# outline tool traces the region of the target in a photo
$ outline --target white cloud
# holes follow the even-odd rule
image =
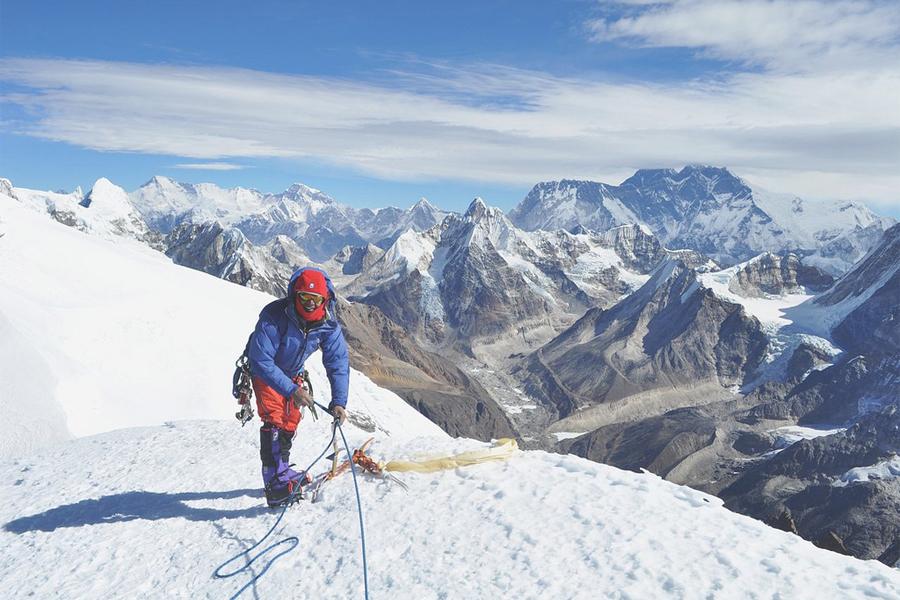
[[[206,162],[204,163],[180,163],[175,165],[171,168],[191,170],[223,171],[240,170],[246,168],[242,165],[232,163],[220,162]]]
[[[623,15],[590,21],[588,25],[597,41],[624,41],[650,47],[673,47],[694,48],[711,57],[733,60],[774,68],[801,71],[824,68],[854,68],[875,62],[889,61],[896,65],[900,24],[900,4],[895,0],[668,0],[664,2],[626,2],[640,7],[626,9]],[[624,4],[616,1],[606,4]]]
[[[27,108],[35,120],[16,123],[16,132],[105,151],[147,152],[207,161],[260,157],[310,159],[352,168],[370,175],[393,180],[436,178],[522,185],[565,177],[598,179],[637,168],[700,163],[723,165],[761,177],[770,189],[803,194],[825,179],[834,183],[827,196],[860,198],[861,180],[880,202],[900,204],[893,177],[900,171],[900,69],[884,64],[833,73],[744,73],[715,81],[662,84],[624,83],[556,77],[543,73],[486,65],[419,65],[414,72],[394,73],[378,84],[317,77],[280,75],[239,69],[88,61],[0,59],[0,79],[22,90],[1,100]]]

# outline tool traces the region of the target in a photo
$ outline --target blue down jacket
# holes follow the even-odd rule
[[[251,374],[260,378],[279,393],[288,398],[299,386],[291,380],[302,371],[305,360],[321,347],[323,361],[331,388],[331,405],[346,406],[349,386],[349,358],[347,345],[340,325],[335,318],[335,295],[332,281],[325,275],[330,297],[326,319],[311,326],[297,315],[291,295],[295,281],[307,267],[299,269],[292,275],[288,288],[288,296],[270,303],[261,312],[255,329],[249,341],[248,354]]]

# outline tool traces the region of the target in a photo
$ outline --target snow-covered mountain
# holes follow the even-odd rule
[[[346,245],[363,245],[368,242],[385,245],[407,228],[420,231],[438,224],[447,213],[438,210],[423,198],[406,210],[391,207],[377,210],[358,209],[341,204],[320,190],[298,183],[277,194],[267,194],[243,188],[224,189],[212,184],[183,184],[158,175],[130,194],[131,200],[152,228],[166,235],[184,222],[196,224],[215,222],[224,229],[235,226],[255,245],[266,245],[280,235],[290,237],[315,261],[324,262]]]
[[[86,195],[79,189],[71,193],[42,192],[23,188],[12,187],[9,180],[0,180],[5,183],[0,191],[6,190],[6,196],[19,200],[23,204],[39,212],[45,212],[58,221],[66,225],[107,238],[118,237],[130,237],[157,248],[161,247],[161,237],[150,229],[132,204],[125,190],[106,179],[102,178],[97,180],[91,190]]]
[[[242,188],[225,189],[211,183],[191,184],[178,182],[164,176],[154,176],[148,182],[129,194],[131,201],[147,222],[149,226],[163,234],[167,234],[180,224],[186,221],[197,223],[214,221],[224,226],[232,225],[244,216],[262,211],[271,201],[267,196],[255,190]]]
[[[808,202],[796,197],[753,188],[725,168],[702,166],[688,166],[679,171],[668,169],[641,170],[618,186],[595,182],[566,180],[538,183],[509,216],[512,222],[525,230],[583,227],[596,230],[605,230],[618,225],[633,223],[645,225],[668,247],[695,249],[724,264],[736,264],[766,251],[775,253],[796,252],[809,265],[818,266],[834,274],[842,273],[864,255],[894,221],[875,215],[864,206],[850,202]]]
[[[0,388],[5,412],[0,463],[0,541],[6,550],[0,569],[0,586],[8,597],[220,597],[232,595],[261,570],[225,581],[211,578],[216,566],[248,547],[274,524],[276,514],[263,507],[259,478],[258,432],[237,425],[229,387],[233,360],[267,295],[179,266],[134,240],[89,235],[61,225],[7,196],[0,198],[0,329]],[[819,598],[839,589],[845,598],[900,595],[900,574],[878,563],[861,561],[820,550],[803,540],[723,509],[720,500],[647,474],[630,473],[575,457],[519,451],[510,460],[432,473],[401,474],[409,493],[383,479],[360,477],[359,494],[365,521],[369,588],[371,596],[436,597],[445,594],[469,597],[649,597],[740,596],[751,588],[756,594]],[[301,548],[278,559],[249,592],[263,597],[298,589],[313,597],[357,597],[363,592],[353,479],[345,475],[329,483],[321,501],[287,511],[272,541],[297,534]],[[375,436],[371,453],[377,460],[442,455],[485,447],[480,441],[450,438],[395,396],[354,371],[351,376],[350,419],[344,430],[352,449]],[[312,460],[329,440],[328,423],[305,419],[291,455],[300,463]],[[321,366],[311,360],[314,379],[325,381]],[[320,385],[320,400],[327,403],[327,385]],[[57,565],[38,573],[34,564]]]
[[[825,293],[781,307],[782,321],[780,332],[785,337],[811,334],[835,347],[835,358],[830,366],[811,372],[802,385],[782,390],[761,391],[750,416],[756,419],[777,418],[792,418],[809,423],[838,423],[848,421],[891,404],[897,404],[900,397],[900,331],[897,324],[900,301],[900,224],[886,231],[881,242]]]
[[[521,335],[534,338],[529,344],[574,320],[590,307],[611,305],[644,283],[653,267],[673,255],[698,266],[711,267],[708,260],[694,252],[668,252],[657,239],[638,226],[625,226],[605,232],[523,231],[514,226],[499,209],[488,206],[477,197],[462,216],[449,215],[440,225],[422,233],[407,230],[345,288],[346,293],[357,300],[379,306],[388,316],[433,340],[496,341],[498,336]]]

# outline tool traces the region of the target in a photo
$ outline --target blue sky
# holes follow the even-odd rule
[[[354,206],[410,205],[423,195],[442,208],[461,210],[475,195],[508,210],[536,183],[545,179],[586,178],[616,183],[641,167],[674,167],[697,162],[727,166],[754,184],[807,197],[864,200],[882,213],[900,215],[900,59],[897,3],[877,0],[662,0],[521,2],[501,1],[443,3],[262,1],[251,7],[249,2],[98,1],[36,3],[0,1],[0,173],[22,187],[70,190],[104,175],[130,191],[157,173],[180,180],[278,191],[301,181]]]

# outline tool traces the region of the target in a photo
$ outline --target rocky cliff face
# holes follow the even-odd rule
[[[699,397],[729,397],[728,388],[741,385],[762,359],[768,341],[756,320],[746,315],[740,306],[722,300],[698,284],[694,271],[675,261],[668,261],[659,267],[643,287],[609,310],[591,309],[570,328],[528,357],[518,371],[531,393],[554,406],[560,417],[569,417],[579,410],[579,428],[659,414],[676,407],[689,405]],[[708,386],[704,394],[693,392],[700,386]]]
[[[895,405],[865,417],[844,432],[795,443],[768,460],[760,462],[746,471],[741,478],[720,493],[729,508],[768,521],[773,521],[785,514],[790,516],[799,534],[808,539],[818,541],[834,535],[855,556],[866,559],[880,558],[900,537],[900,478],[889,475],[890,469],[867,469],[895,458],[900,448],[900,409]],[[887,477],[875,473],[888,473]]]
[[[462,371],[444,358],[423,349],[400,327],[389,319],[376,307],[340,301],[337,312],[351,351],[351,363],[353,367],[367,374],[375,383],[396,393],[451,435],[469,437],[486,441],[502,437],[513,437],[517,435],[504,412],[482,387]]]
[[[873,354],[900,353],[900,224],[886,231],[881,241],[849,272],[836,283],[833,288],[816,300],[816,304],[846,313],[845,317],[833,331],[836,340],[853,352]]]
[[[231,228],[227,229],[214,222],[198,224],[185,222],[174,229],[166,238],[167,255],[177,264],[203,271],[226,280],[280,297],[286,293],[286,284],[294,270],[289,260],[298,258],[284,240],[276,240],[271,248],[256,247],[249,242],[239,230]]]
[[[766,295],[779,295],[806,292],[821,292],[831,286],[834,280],[831,276],[814,267],[805,266],[794,253],[782,256],[766,253],[753,260],[743,268],[739,270],[729,284],[730,291],[748,297],[760,297]]]
[[[338,273],[349,276],[358,275],[370,269],[384,254],[384,250],[372,244],[368,244],[364,246],[346,246],[333,256],[329,261],[325,263],[326,268],[329,273]]]

